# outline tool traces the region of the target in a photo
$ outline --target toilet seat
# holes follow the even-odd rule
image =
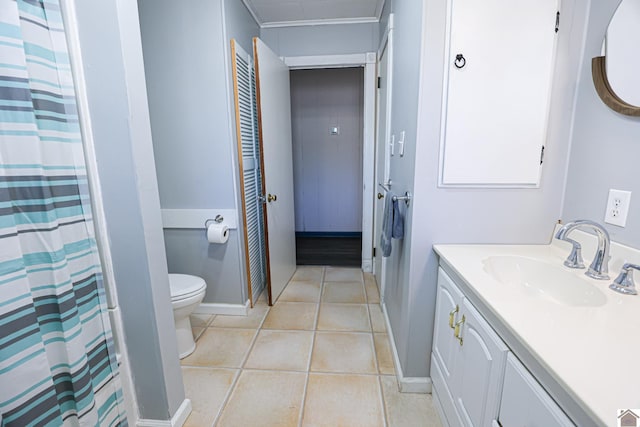
[[[171,298],[172,301],[178,301],[190,298],[203,292],[206,287],[206,282],[201,278],[196,276],[181,274],[169,274],[169,278]]]

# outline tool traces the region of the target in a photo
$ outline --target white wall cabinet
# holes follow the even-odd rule
[[[535,379],[510,351],[508,347],[445,271],[439,268],[435,326],[431,363],[433,391],[437,404],[444,416],[443,423],[452,427],[495,427],[499,426],[566,427],[574,425]]]
[[[432,361],[438,364],[439,375],[438,382],[444,393],[438,397],[442,405],[448,408],[446,416],[451,425],[462,425],[471,427],[490,426],[497,416],[504,369],[508,348],[469,302],[442,269],[440,268],[434,345]]]
[[[511,0],[449,0],[447,42],[441,135],[440,186],[484,187],[534,187],[539,184],[541,165],[541,152],[546,139],[556,40],[555,23],[560,0],[515,1]]]

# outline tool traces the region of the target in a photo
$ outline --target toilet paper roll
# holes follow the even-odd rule
[[[227,225],[214,223],[207,226],[207,239],[209,243],[222,244],[226,243],[229,237],[229,230]]]

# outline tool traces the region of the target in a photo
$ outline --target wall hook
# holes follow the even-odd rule
[[[463,55],[464,54],[457,54],[454,63],[455,67],[459,69],[463,68],[466,64],[466,60]]]

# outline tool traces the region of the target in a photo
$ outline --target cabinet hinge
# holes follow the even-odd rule
[[[544,152],[545,148],[543,145],[541,148],[540,163],[541,166],[543,164],[544,156]]]
[[[372,252],[372,257],[375,258],[376,254],[376,249],[377,248],[373,247]]]
[[[377,88],[380,89],[381,87],[381,77],[378,77],[377,80]]]
[[[560,13],[558,10],[556,14],[555,25],[555,33],[558,33],[559,29],[560,21]]]

